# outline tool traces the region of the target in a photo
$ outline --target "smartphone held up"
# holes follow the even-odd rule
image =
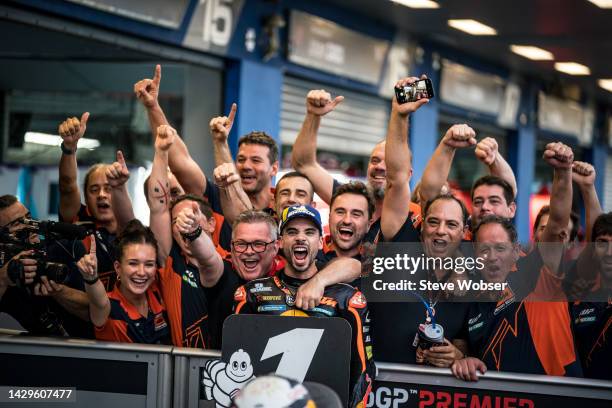
[[[429,99],[434,97],[433,85],[430,79],[426,78],[417,81],[409,85],[401,87],[395,87],[396,98],[399,104],[402,104],[410,102],[414,102],[425,98]]]

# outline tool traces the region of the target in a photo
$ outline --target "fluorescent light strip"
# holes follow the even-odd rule
[[[440,7],[440,5],[434,1],[430,0],[390,0],[393,2],[410,8],[421,9],[436,9]]]
[[[541,48],[533,46],[511,45],[510,48],[512,52],[519,55],[532,60],[554,60],[554,55],[550,52]]]
[[[612,0],[587,0],[590,2],[600,8],[606,8],[604,9],[611,8],[612,8]]]
[[[497,31],[493,28],[477,21],[472,19],[451,19],[447,21],[449,26],[472,35],[496,35]]]
[[[574,62],[557,62],[554,66],[556,70],[570,75],[590,75],[590,70],[587,66]]]
[[[24,138],[24,142],[29,143],[38,144],[52,146],[58,146],[62,143],[62,139],[60,136],[36,132],[26,132]],[[78,147],[88,149],[94,149],[100,146],[100,141],[96,139],[85,138],[81,138],[78,143]]]
[[[598,85],[602,88],[610,92],[612,92],[612,79],[601,79],[599,80],[598,81]]]

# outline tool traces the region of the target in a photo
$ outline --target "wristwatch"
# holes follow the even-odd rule
[[[62,150],[63,154],[70,155],[74,154],[76,150],[71,150],[67,148],[64,144],[64,142],[62,142],[60,146],[61,150]]]

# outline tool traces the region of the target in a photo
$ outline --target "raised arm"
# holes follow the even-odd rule
[[[117,161],[106,167],[106,176],[112,191],[112,206],[117,224],[117,231],[121,232],[127,223],[135,218],[131,200],[127,188],[127,182],[129,178],[129,172],[122,151],[117,151],[116,155]]]
[[[385,155],[387,184],[381,216],[381,231],[386,239],[390,239],[395,236],[402,226],[409,214],[410,190],[409,183],[412,171],[411,162],[411,154],[408,141],[408,127],[409,115],[428,102],[428,99],[421,99],[415,102],[410,102],[403,104],[399,104],[394,96],[392,100],[392,106],[386,138]],[[397,82],[396,87],[405,86],[420,79],[416,77],[408,77]]]
[[[77,181],[77,167],[76,152],[79,139],[83,136],[86,130],[86,126],[89,116],[89,111],[82,114],[80,122],[76,117],[67,119],[59,125],[59,134],[62,139],[62,154],[59,165],[59,189],[60,195],[59,212],[60,218],[67,222],[72,222],[75,218],[80,208],[81,202],[80,192]]]
[[[243,189],[240,181],[240,177],[233,163],[223,163],[214,169],[214,174],[215,184],[219,187],[220,193],[220,199],[224,217],[231,226],[241,212],[254,208],[248,196]]]
[[[511,167],[498,151],[498,144],[496,140],[490,137],[487,137],[480,141],[476,146],[475,153],[476,157],[488,167],[490,174],[498,177],[508,182],[512,188],[514,197],[516,197],[517,189],[516,181],[514,173]]]
[[[206,187],[206,179],[203,171],[190,155],[187,147],[181,137],[177,137],[170,150],[168,158],[170,169],[186,192],[200,196],[202,195]],[[138,99],[146,109],[154,139],[157,137],[157,129],[163,125],[170,126],[168,122],[158,100],[161,78],[161,65],[156,65],[154,77],[141,80],[134,85],[134,91]]]
[[[216,250],[215,245],[210,237],[204,232],[200,222],[203,218],[198,202],[192,202],[192,208],[186,207],[176,216],[176,226],[181,234],[182,238],[189,248],[193,257],[197,260],[201,283],[205,287],[212,287],[216,284],[223,273],[224,268],[222,259]]]
[[[562,272],[559,267],[564,248],[561,244],[568,234],[567,227],[569,223],[572,203],[572,174],[573,152],[569,147],[561,143],[549,143],[546,147],[543,158],[554,170],[553,184],[552,188],[550,206],[550,215],[546,226],[543,232],[542,241],[538,244],[544,263],[552,273],[559,276]]]
[[[89,302],[89,315],[92,323],[97,327],[101,327],[105,325],[109,317],[111,308],[109,299],[103,284],[98,277],[98,273],[96,253],[96,244],[94,236],[92,234],[90,252],[81,258],[77,263],[77,267],[81,273],[85,282],[85,288]]]
[[[306,103],[306,108],[307,112],[300,131],[294,143],[292,154],[292,167],[306,176],[312,183],[315,191],[324,202],[330,204],[333,191],[333,178],[317,161],[316,155],[317,145],[317,135],[322,117],[335,109],[337,105],[343,101],[344,97],[340,95],[333,99],[330,94],[324,90],[312,90],[307,94]]]
[[[591,164],[574,160],[572,168],[572,179],[578,186],[582,196],[585,209],[586,217],[585,225],[587,229],[585,233],[587,242],[591,242],[592,229],[595,219],[603,212],[594,184],[596,177],[596,173],[595,169]]]
[[[170,204],[170,196],[168,176],[168,153],[177,137],[174,129],[166,125],[162,125],[157,128],[157,135],[155,143],[155,154],[153,162],[152,169],[147,185],[147,198],[150,211],[150,227],[156,237],[158,244],[158,263],[163,266],[171,250],[173,238],[172,239]]]
[[[465,124],[455,124],[449,128],[431,157],[424,170],[420,183],[420,195],[422,204],[437,196],[447,181],[456,150],[460,148],[464,148],[472,146],[476,144],[475,133],[473,129]]]
[[[210,132],[212,137],[214,150],[215,166],[219,166],[224,163],[233,163],[230,149],[227,141],[233,125],[237,109],[237,105],[233,102],[230,112],[228,116],[221,116],[213,118],[209,123]]]

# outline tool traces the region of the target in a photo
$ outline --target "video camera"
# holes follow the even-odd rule
[[[68,268],[66,264],[48,261],[48,248],[54,242],[61,239],[83,239],[93,231],[85,226],[51,221],[41,221],[25,218],[20,223],[25,227],[12,232],[6,227],[0,228],[0,267],[9,262],[7,272],[10,280],[20,287],[24,285],[24,275],[23,264],[17,260],[10,261],[15,256],[24,251],[33,251],[32,255],[27,255],[27,259],[33,259],[37,261],[37,267],[35,283],[40,282],[40,277],[45,276],[50,280],[60,283],[66,279],[68,272]],[[38,240],[33,238],[39,236]]]

